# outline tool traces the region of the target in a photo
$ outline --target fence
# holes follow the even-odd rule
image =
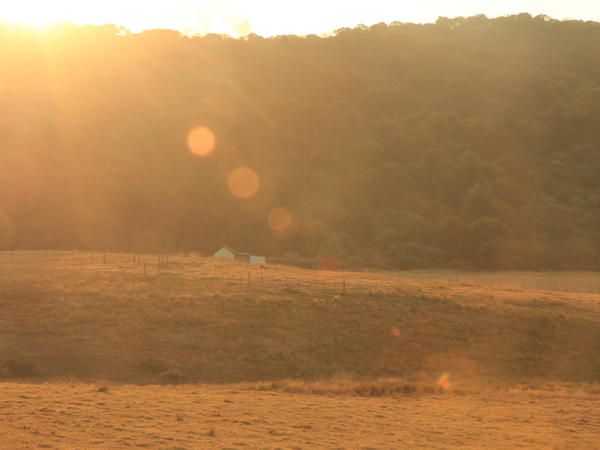
[[[229,287],[243,288],[245,290],[253,289],[284,290],[288,292],[310,290],[325,290],[343,295],[348,292],[350,283],[347,279],[334,273],[328,273],[290,268],[273,270],[273,266],[264,267],[247,265],[238,263],[223,263],[211,258],[173,256],[168,254],[123,253],[113,252],[48,251],[0,251],[0,271],[2,265],[22,266],[31,268],[35,266],[41,267],[51,265],[57,268],[92,266],[97,270],[116,272],[133,276],[141,276],[147,279],[173,277],[185,281],[225,284]],[[290,274],[296,270],[297,274]]]
[[[249,289],[320,291],[342,294],[358,292],[365,293],[377,292],[396,293],[400,290],[405,294],[422,295],[422,287],[436,283],[446,286],[487,286],[561,292],[600,293],[600,273],[570,273],[534,272],[496,273],[428,271],[385,273],[353,272],[325,272],[277,266],[258,267],[236,263],[227,263],[211,258],[178,255],[87,251],[0,251],[0,270],[3,265],[53,265],[58,267],[83,266],[92,266],[97,270],[109,271],[148,278],[176,277],[184,281],[192,281],[208,283],[223,283],[231,287]]]

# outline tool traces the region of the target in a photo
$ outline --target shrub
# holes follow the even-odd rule
[[[6,374],[10,377],[21,378],[34,377],[38,375],[37,370],[32,362],[21,360],[8,360],[5,365],[5,370]]]
[[[144,360],[139,363],[138,368],[141,372],[145,374],[155,376],[167,372],[169,369],[166,363],[162,360],[153,358],[149,358]]]
[[[167,385],[176,385],[184,383],[187,381],[187,377],[180,371],[176,369],[172,369],[167,371],[160,374],[159,379],[160,384]]]
[[[278,264],[296,267],[305,268],[313,268],[315,264],[315,259],[305,257],[297,253],[293,252],[288,252],[279,257],[273,258],[269,258],[269,262],[274,264]]]

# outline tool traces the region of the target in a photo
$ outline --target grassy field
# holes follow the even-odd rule
[[[477,379],[522,382],[536,380],[600,382],[600,294],[518,288],[518,282],[540,274],[518,274],[516,283],[496,283],[482,282],[495,274],[320,272],[275,266],[263,269],[191,256],[171,257],[158,273],[156,257],[147,257],[135,265],[130,255],[45,254],[25,253],[0,258],[0,339],[0,364],[7,379],[30,374],[45,379],[67,377],[135,383],[157,382],[162,373],[175,369],[192,382],[226,383],[294,378],[309,379],[347,375],[358,377],[401,377],[409,379],[435,379],[440,373],[450,372],[455,383]],[[573,274],[577,277],[600,278],[593,274]]]
[[[27,448],[47,445],[59,448],[119,448],[130,446],[159,448],[318,447],[384,448],[405,447],[515,447],[594,448],[600,422],[600,292],[600,274],[408,272],[321,272],[278,266],[261,268],[186,255],[166,257],[70,252],[4,252],[0,256],[0,448]],[[182,384],[171,388],[159,384]]]
[[[78,449],[154,448],[158,449],[243,448],[340,448],[362,449],[421,448],[511,448],[598,449],[600,392],[554,385],[535,389],[520,387],[467,394],[418,395],[365,398],[343,395],[312,395],[253,390],[247,386],[228,386],[200,385],[171,387],[141,386],[111,386],[99,390],[97,385],[73,383],[69,384],[0,384],[0,448],[21,449],[41,448]]]

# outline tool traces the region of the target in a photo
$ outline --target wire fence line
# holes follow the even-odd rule
[[[341,294],[348,293],[350,282],[341,275],[305,270],[295,275],[285,273],[285,269],[273,271],[271,266],[255,266],[239,263],[227,263],[211,258],[173,256],[168,254],[150,254],[136,253],[35,250],[36,251],[0,251],[0,272],[2,266],[31,267],[36,266],[42,268],[49,265],[56,267],[92,267],[103,271],[143,277],[150,279],[171,277],[187,281],[197,281],[234,286],[248,290],[253,288],[294,291],[317,290],[321,291],[326,290]]]
[[[231,287],[247,289],[253,288],[292,291],[327,291],[335,294],[360,293],[381,293],[423,295],[419,286],[434,284],[470,287],[481,286],[526,289],[545,291],[587,293],[600,293],[600,273],[500,272],[495,273],[435,271],[401,272],[390,274],[362,272],[331,272],[276,266],[255,266],[247,264],[225,262],[211,258],[163,253],[155,254],[133,252],[60,250],[0,250],[0,270],[7,265],[19,266],[52,265],[57,267],[92,266],[97,270],[151,278],[173,277],[185,281],[201,281],[207,283],[223,283]]]

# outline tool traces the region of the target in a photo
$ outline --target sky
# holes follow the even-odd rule
[[[600,0],[0,0],[0,21],[43,27],[62,22],[73,22],[79,24],[102,24],[111,23],[124,26],[134,32],[155,28],[171,28],[190,34],[224,33],[239,37],[251,32],[265,36],[284,34],[326,34],[343,27],[353,27],[360,24],[371,25],[376,23],[397,21],[422,23],[433,22],[440,16],[451,17],[484,14],[490,17],[526,12],[536,15],[545,14],[558,19],[600,20]]]

